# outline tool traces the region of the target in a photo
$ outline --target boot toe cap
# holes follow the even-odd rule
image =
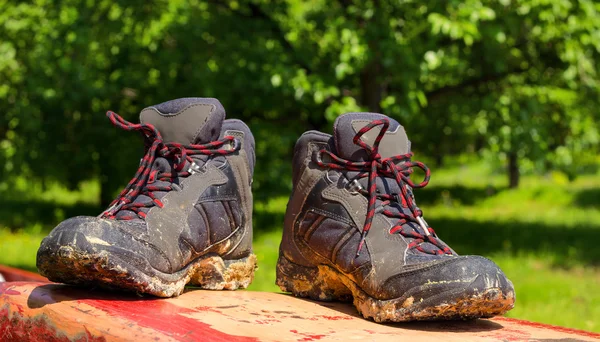
[[[166,258],[153,246],[144,239],[145,231],[144,223],[125,221],[108,220],[95,217],[79,216],[64,221],[57,226],[47,237],[43,239],[37,254],[37,262],[38,268],[45,275],[53,272],[47,265],[52,265],[53,261],[78,260],[89,258],[101,258],[109,255],[115,258],[120,258],[137,265],[147,265],[149,260],[153,268],[167,273],[171,266]]]
[[[402,296],[407,298],[412,297],[426,305],[436,305],[446,302],[450,302],[459,297],[474,296],[485,293],[491,290],[498,291],[505,297],[514,297],[514,288],[512,283],[494,262],[481,256],[459,256],[444,260],[419,270],[412,271],[408,274],[397,275],[388,279],[382,287],[388,294],[388,298]]]

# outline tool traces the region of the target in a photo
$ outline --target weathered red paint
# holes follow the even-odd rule
[[[4,291],[5,294],[10,295],[18,295],[22,294],[18,291],[12,289],[8,289]]]
[[[58,330],[42,315],[31,317],[26,317],[22,314],[18,312],[10,313],[8,307],[4,307],[0,309],[0,341],[20,341],[43,342],[71,342],[69,341],[81,342],[85,341],[90,342],[105,342],[106,338],[91,335],[88,330],[72,338],[67,337],[65,334]]]
[[[341,320],[350,320],[353,318],[349,316],[332,316],[322,315],[319,317],[321,317],[328,320],[332,321]]]
[[[505,317],[499,317],[494,320],[501,321],[512,322],[522,326],[527,326],[539,328],[552,330],[554,331],[572,334],[599,339],[600,341],[600,334],[581,330],[551,325],[534,322]]]
[[[289,331],[295,334],[298,334],[302,336],[304,336],[297,340],[300,341],[312,341],[319,340],[327,336],[328,335],[320,334],[308,334],[300,332],[296,330],[291,330]]]
[[[36,273],[31,272],[15,268],[9,267],[4,265],[0,265],[0,272],[7,282],[20,281],[29,281],[48,282],[48,279]]]
[[[528,341],[555,340],[594,341],[600,339],[600,334],[504,318],[484,320],[449,322],[423,322],[381,325],[360,318],[353,307],[346,303],[325,303],[305,300],[282,294],[241,291],[212,291],[191,290],[176,298],[162,299],[108,292],[93,291],[59,284],[15,282],[0,284],[0,341],[8,340],[55,341],[149,340],[166,341],[236,341],[271,340],[316,341],[362,339],[382,341],[395,341],[399,338],[408,340],[465,341]]]
[[[124,295],[116,295],[111,299],[107,299],[108,293],[99,292],[79,298],[82,290],[73,287],[56,284],[47,284],[44,291],[38,292],[32,291],[29,295],[27,302],[31,306],[42,308],[47,305],[59,303],[67,299],[93,307],[111,316],[122,318],[136,325],[149,328],[157,332],[161,332],[174,339],[183,341],[200,340],[210,335],[210,341],[231,341],[240,342],[255,341],[257,339],[235,336],[213,329],[207,324],[186,317],[185,314],[195,312],[195,310],[176,306],[166,301],[154,298],[143,298]],[[19,291],[5,287],[3,291],[0,287],[0,305],[2,302],[2,295],[20,295]],[[18,316],[10,320],[28,321],[29,320]],[[52,328],[48,324],[44,324],[46,330],[51,334]],[[92,316],[96,313],[81,311],[85,315]],[[23,325],[16,325],[15,329],[20,329]],[[45,317],[36,317],[32,320],[38,320]],[[20,305],[16,305],[16,309],[21,311]],[[28,330],[24,330],[23,334],[28,334]],[[22,284],[17,282],[11,284]]]
[[[244,342],[257,341],[257,339],[230,335],[226,333],[213,329],[207,324],[186,317],[185,314],[193,313],[195,310],[180,307],[169,303],[163,300],[151,299],[142,299],[135,301],[107,300],[86,300],[85,303],[105,312],[113,316],[118,316],[124,318],[142,326],[147,327],[166,334],[178,340],[185,341],[198,341],[209,336],[211,341],[229,341]]]

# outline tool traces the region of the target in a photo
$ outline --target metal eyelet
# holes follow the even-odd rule
[[[321,151],[317,149],[318,150],[314,150],[312,154],[312,158],[311,158],[313,162],[318,163],[323,163],[323,161],[321,157]]]
[[[231,150],[234,151],[241,148],[241,143],[239,139],[234,137],[233,142],[231,145]]]
[[[201,167],[194,162],[192,162],[189,167],[188,170],[189,173],[193,174],[198,173],[203,171]]]
[[[359,180],[355,179],[351,181],[346,183],[346,184],[344,187],[350,194],[355,195],[360,194],[360,190],[362,190],[364,189],[358,181]]]

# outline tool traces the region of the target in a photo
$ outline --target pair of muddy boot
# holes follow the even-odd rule
[[[429,171],[424,164],[411,160],[410,143],[402,125],[382,114],[351,113],[340,116],[334,124],[334,135],[313,131],[305,132],[296,143],[293,160],[293,191],[288,203],[277,269],[277,283],[283,291],[318,300],[351,300],[362,315],[378,322],[487,317],[504,313],[514,306],[514,290],[512,284],[492,261],[479,256],[459,256],[441,240],[423,218],[422,212],[416,205],[412,190],[427,185]],[[140,115],[141,124],[131,124],[110,111],[107,117],[119,128],[141,132],[147,146],[136,175],[109,208],[97,217],[75,217],[62,222],[42,242],[37,257],[37,265],[41,273],[53,281],[96,287],[104,287],[168,297],[181,294],[186,284],[212,290],[245,288],[251,283],[257,260],[252,252],[252,178],[255,165],[255,142],[249,128],[240,120],[225,120],[225,111],[217,99],[183,98],[145,108]],[[426,174],[424,182],[416,183],[409,176],[414,168],[421,168]]]

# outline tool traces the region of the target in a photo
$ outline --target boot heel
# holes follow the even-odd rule
[[[197,286],[203,289],[214,290],[235,290],[239,288],[244,289],[248,287],[254,278],[254,272],[256,268],[256,256],[253,254],[245,258],[234,260],[224,260],[219,256],[213,256],[198,260],[196,264],[191,268],[189,284]]]
[[[280,255],[278,261],[276,271],[276,283],[283,292],[289,292],[298,297],[307,297],[315,300],[330,301],[336,300],[341,301],[352,301],[352,295],[350,291],[342,282],[339,278],[336,271],[327,266],[312,267],[308,267],[296,264],[290,261],[284,256]]]

